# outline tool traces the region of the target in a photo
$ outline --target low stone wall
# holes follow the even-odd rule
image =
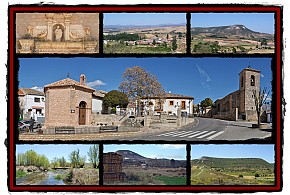
[[[121,121],[120,121],[123,117],[124,116],[116,115],[107,115],[103,114],[103,115],[93,113],[92,116],[92,125],[99,126],[102,124],[105,125],[105,124],[108,125],[120,125],[121,123]]]
[[[87,134],[100,133],[100,126],[77,126],[79,127],[75,127],[75,134]],[[119,132],[132,132],[139,131],[143,128],[137,127],[133,127],[119,126],[118,131]],[[55,134],[55,127],[48,127],[50,128],[43,129],[43,134]],[[105,130],[104,132],[106,132]]]
[[[236,121],[237,119],[237,115],[236,110],[232,110],[231,112],[222,112],[219,114],[212,115],[212,118],[220,119],[229,120]]]

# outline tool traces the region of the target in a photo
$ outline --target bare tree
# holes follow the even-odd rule
[[[262,92],[261,91],[260,89],[258,92],[255,90],[253,90],[253,92],[255,104],[257,114],[258,122],[258,127],[260,127],[260,116],[262,107],[265,103],[270,92],[269,90],[267,93],[267,88],[264,88]]]
[[[161,99],[163,98],[165,93],[163,87],[162,89],[162,85],[158,82],[157,77],[146,71],[142,68],[138,66],[134,66],[134,67],[126,69],[122,76],[123,80],[120,85],[118,90],[126,94],[131,101],[137,101],[137,112],[139,116],[141,113],[140,106],[140,102],[141,98],[145,98],[149,99],[154,97],[155,98]]]

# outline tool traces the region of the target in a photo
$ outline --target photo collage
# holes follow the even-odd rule
[[[154,5],[116,6],[32,6],[10,5],[9,10],[9,29],[8,102],[10,113],[9,118],[8,185],[9,191],[98,191],[117,192],[140,191],[170,192],[247,191],[280,191],[282,187],[281,163],[282,159],[282,121],[281,117],[282,99],[281,14],[281,6],[246,6],[169,6]]]

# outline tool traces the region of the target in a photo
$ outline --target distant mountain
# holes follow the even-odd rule
[[[249,168],[249,169],[253,168],[264,169],[272,169],[274,168],[273,164],[269,163],[266,161],[262,159],[258,158],[221,158],[207,157],[205,156],[198,159],[191,160],[191,164],[193,165],[202,166],[206,166],[212,168]]]
[[[149,159],[147,158],[142,156],[136,153],[129,150],[119,150],[117,151],[116,152],[116,153],[121,154],[123,156],[123,160],[129,159],[140,160],[142,161],[143,160]]]
[[[270,38],[274,36],[271,34],[264,33],[260,32],[256,32],[250,29],[243,25],[229,25],[231,26],[227,26],[209,27],[192,27],[191,30],[191,35],[200,35],[200,34],[223,37],[239,36],[256,38],[259,37],[268,37]]]
[[[135,165],[139,166],[142,164],[146,164],[151,167],[168,167],[173,168],[182,167],[186,167],[186,161],[184,160],[164,159],[166,158],[158,159],[148,158],[136,153],[129,150],[119,150],[115,152],[123,156],[123,164],[126,165]]]

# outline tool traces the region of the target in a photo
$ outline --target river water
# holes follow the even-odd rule
[[[62,179],[58,180],[54,178],[58,175],[64,176],[62,175],[66,174],[64,170],[58,170],[54,172],[49,171],[49,172],[32,173],[23,177],[16,179],[16,185],[67,185],[61,180]]]

